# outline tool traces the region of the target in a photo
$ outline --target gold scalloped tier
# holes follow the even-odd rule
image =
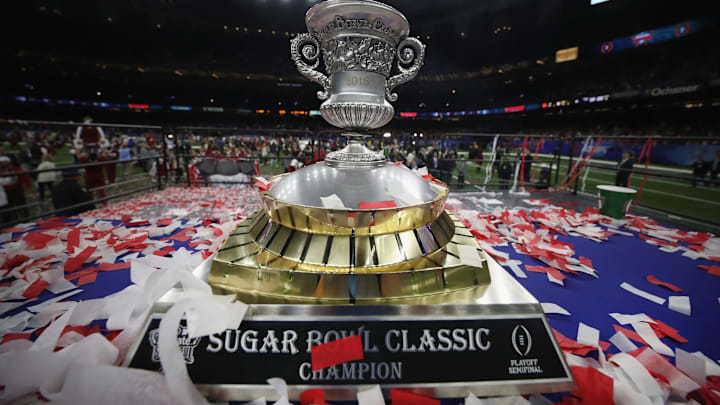
[[[449,189],[442,183],[433,181],[429,184],[436,195],[432,200],[414,206],[377,209],[333,209],[299,205],[276,199],[266,191],[260,192],[265,211],[272,220],[287,228],[307,233],[340,236],[363,236],[389,234],[407,231],[423,227],[437,220],[443,212]],[[269,179],[271,183],[276,183],[287,174],[282,174]]]
[[[217,293],[234,293],[252,302],[321,303],[352,303],[404,299],[411,299],[486,287],[490,281],[486,260],[480,268],[460,263],[458,245],[474,246],[481,258],[485,257],[475,239],[459,220],[444,210],[438,220],[413,230],[392,234],[363,236],[310,234],[287,228],[273,221],[263,212],[258,212],[244,221],[228,239],[214,259],[208,280]]]

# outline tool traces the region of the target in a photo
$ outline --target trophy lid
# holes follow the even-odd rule
[[[409,22],[401,12],[390,6],[374,0],[328,0],[317,4],[308,10],[305,18],[308,31],[322,42],[338,33],[371,33],[389,40],[396,45],[409,35]]]
[[[346,209],[359,209],[361,201],[366,202],[373,202],[393,200],[398,207],[410,207],[430,201],[436,198],[437,194],[426,180],[407,168],[386,163],[379,166],[359,167],[343,167],[331,166],[324,162],[320,162],[288,174],[270,188],[269,194],[276,199],[297,205],[312,207],[323,207],[321,197],[338,196]]]

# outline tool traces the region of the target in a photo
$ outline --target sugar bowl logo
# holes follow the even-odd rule
[[[512,344],[515,351],[521,356],[526,356],[530,352],[532,345],[532,338],[528,330],[522,325],[516,325],[512,333]]]
[[[199,344],[201,339],[199,337],[195,338],[189,338],[187,328],[182,325],[178,327],[177,340],[180,349],[186,363],[187,364],[194,364],[194,350]],[[149,334],[149,340],[152,347],[153,348],[151,360],[154,362],[160,362],[158,347],[159,329],[154,329]]]

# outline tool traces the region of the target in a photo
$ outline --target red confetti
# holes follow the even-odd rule
[[[571,371],[579,389],[571,394],[582,398],[582,405],[606,405],[613,404],[613,390],[614,380],[610,377],[593,368],[589,367],[570,366]]]
[[[189,243],[189,247],[191,248],[195,248],[200,245],[202,244],[206,244],[210,245],[213,243],[210,241],[206,240],[202,240],[200,241],[196,241]]]
[[[167,226],[171,224],[173,220],[172,218],[167,218],[159,220],[156,223],[157,226]]]
[[[168,246],[160,250],[153,252],[153,255],[162,256],[166,256],[173,251],[175,251],[175,248],[171,246]]]
[[[29,285],[23,293],[23,296],[27,298],[37,298],[45,289],[50,284],[43,279],[39,278]]]
[[[679,334],[677,330],[662,322],[654,318],[655,323],[648,323],[652,328],[656,334],[660,338],[667,336],[681,343],[685,343],[689,341]]]
[[[528,271],[535,272],[544,273],[548,273],[554,278],[562,281],[566,278],[561,272],[554,268],[541,266],[525,265],[525,267]]]
[[[1,229],[0,233],[5,233],[9,232],[14,233],[18,233],[27,231],[27,228],[7,228],[2,230]]]
[[[581,262],[580,263],[590,268],[593,268],[593,265],[591,259],[581,256],[577,259]]]
[[[644,345],[648,345],[647,344],[640,336],[640,335],[633,331],[618,325],[614,324],[613,325],[613,326],[616,332],[620,332],[630,339],[635,341]]]
[[[11,269],[16,267],[22,264],[27,261],[30,257],[23,255],[15,255],[7,261],[6,265]]]
[[[2,344],[15,340],[29,340],[31,333],[6,333],[3,337],[2,342],[1,340],[0,344]]]
[[[97,272],[92,272],[90,273],[85,275],[79,278],[77,286],[81,286],[87,284],[94,283],[96,280],[97,276]]]
[[[655,285],[661,286],[666,288],[677,293],[684,291],[680,288],[672,284],[665,282],[661,281],[658,279],[653,275],[648,275],[647,277],[646,275],[646,280]]]
[[[262,191],[268,191],[269,189],[273,184],[274,183],[268,182],[266,182],[264,183],[260,181],[259,181],[254,184],[254,185],[260,189]]]
[[[380,201],[370,202],[360,201],[359,205],[359,209],[376,209],[393,208],[397,206],[394,200],[388,200],[384,201]]]
[[[364,357],[361,338],[358,334],[312,347],[311,350],[312,370],[315,371],[339,364],[355,360],[362,360]]]
[[[79,271],[73,273],[65,276],[65,279],[69,281],[75,280],[85,276],[91,273],[94,273],[98,271],[97,267],[92,267]]]
[[[709,275],[720,276],[720,266],[714,265],[709,266],[705,265],[699,265],[696,267],[698,267],[707,271]]]
[[[392,405],[413,405],[417,404],[422,405],[440,405],[442,401],[424,396],[406,391],[397,389],[391,389],[391,401]]]
[[[28,248],[31,250],[36,250],[45,248],[48,243],[52,240],[58,238],[55,236],[46,234],[39,231],[32,231],[26,235],[23,239],[26,243]]]
[[[592,351],[597,350],[597,348],[592,346],[582,344],[577,342],[572,339],[568,338],[557,331],[558,330],[553,329],[554,334],[557,341],[559,345],[564,351],[568,351],[574,354],[577,354],[583,356],[587,354]],[[610,347],[610,343],[603,341],[599,341],[599,345],[602,350],[605,351]]]
[[[96,249],[96,246],[90,246],[81,251],[77,256],[69,258],[64,265],[65,272],[71,272],[79,269],[89,258]]]
[[[111,271],[125,269],[129,269],[130,267],[130,263],[128,262],[121,262],[119,263],[103,263],[99,264],[98,269],[100,271]]]
[[[688,248],[694,251],[699,252],[703,252],[705,249],[705,247],[700,245],[689,245]]]
[[[300,398],[301,405],[329,405],[325,401],[324,395],[324,391],[321,389],[308,389],[300,394],[299,398]]]
[[[92,327],[88,326],[66,326],[61,333],[61,336],[69,332],[75,332],[84,336],[87,336],[96,333],[100,333],[100,325],[96,325]]]
[[[74,250],[75,247],[79,247],[80,239],[80,229],[74,228],[68,233],[67,244],[67,251],[72,254]]]

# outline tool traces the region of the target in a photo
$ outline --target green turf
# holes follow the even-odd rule
[[[720,223],[720,188],[706,187],[702,184],[692,188],[690,180],[664,179],[649,177],[643,187],[640,203],[646,206],[674,213],[678,215],[693,218],[698,218],[715,223]],[[615,169],[606,169],[591,168],[585,183],[585,192],[592,194],[597,192],[596,186],[602,184],[615,184]],[[467,167],[465,181],[472,183],[484,183],[487,162],[483,163],[482,170],[478,172],[476,164],[469,162]],[[632,188],[639,189],[644,177],[642,167],[636,167],[630,183]],[[568,161],[561,162],[559,181],[563,180],[568,168]],[[495,171],[488,183],[499,183],[497,175]],[[578,188],[581,189],[583,172],[579,176]],[[572,184],[567,190],[573,191]],[[497,185],[487,189],[497,189]],[[540,162],[550,163],[549,159]],[[457,177],[457,168],[453,174]],[[555,180],[554,171],[551,180]]]

